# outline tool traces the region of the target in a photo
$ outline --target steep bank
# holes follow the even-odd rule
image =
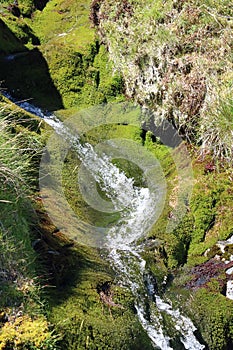
[[[106,50],[99,42],[89,20],[89,1],[76,2],[71,0],[67,1],[49,1],[41,11],[36,8],[36,2],[30,1],[30,13],[25,14],[26,10],[21,9],[28,7],[28,2],[22,0],[17,7],[21,10],[20,17],[10,11],[10,1],[3,1],[0,8],[3,15],[1,20],[2,34],[0,41],[1,66],[0,75],[1,82],[18,98],[25,98],[46,109],[52,110],[76,106],[87,106],[110,101],[123,99],[123,84],[121,76],[117,73],[113,73],[113,67],[108,59]],[[26,53],[21,55],[18,53]]]
[[[196,0],[182,1],[145,1],[142,8],[140,1],[103,1],[93,0],[92,5],[91,20],[97,28],[101,38],[106,45],[115,68],[124,76],[126,94],[142,105],[148,107],[154,111],[151,122],[157,124],[163,117],[172,122],[185,138],[200,145],[203,153],[210,152],[215,159],[220,158],[232,161],[232,120],[233,116],[232,85],[232,55],[233,39],[232,35],[233,19],[233,9],[230,1],[222,1],[218,3],[214,0],[200,1]]]
[[[147,262],[147,269],[153,273],[159,293],[163,294],[167,283],[165,278],[168,273],[174,274],[174,269],[185,263],[188,255],[188,263],[184,269],[176,272],[180,278],[175,280],[164,296],[172,299],[173,303],[178,306],[177,293],[186,298],[181,304],[185,311],[189,313],[191,317],[196,319],[197,325],[201,325],[199,331],[203,333],[210,347],[230,346],[231,336],[229,338],[230,320],[225,312],[226,308],[231,308],[232,302],[224,297],[227,278],[222,272],[217,274],[213,272],[205,277],[205,283],[197,285],[207,289],[206,293],[194,293],[189,300],[190,292],[182,290],[183,282],[187,283],[191,275],[190,267],[198,262],[204,261],[216,255],[215,249],[208,254],[203,254],[207,247],[211,247],[218,238],[231,233],[232,228],[229,218],[224,224],[219,232],[219,224],[225,216],[220,205],[231,207],[231,193],[229,192],[227,178],[224,178],[224,173],[219,174],[202,161],[195,166],[196,174],[199,184],[202,189],[204,180],[206,186],[206,190],[210,189],[212,179],[212,191],[205,204],[205,194],[202,194],[198,186],[195,188],[196,194],[193,200],[187,208],[187,214],[177,229],[170,233],[166,233],[166,225],[176,199],[173,191],[176,173],[169,148],[165,147],[159,143],[152,140],[151,136],[148,132],[145,139],[139,137],[139,130],[132,129],[126,125],[119,125],[112,128],[103,126],[91,131],[86,136],[88,140],[98,142],[100,135],[102,140],[112,138],[124,129],[126,136],[131,137],[138,142],[144,143],[144,147],[153,152],[160,161],[166,175],[166,180],[169,185],[167,204],[160,219],[151,232],[150,240],[145,243],[145,251],[144,255]],[[56,320],[57,328],[64,336],[62,343],[71,344],[74,340],[71,330],[75,328],[77,319],[70,318],[71,314],[67,313],[67,321],[71,320],[69,329],[57,323],[58,318],[52,318],[56,315],[61,315],[76,301],[80,307],[78,312],[83,311],[83,300],[95,295],[98,299],[99,281],[102,286],[110,279],[107,275],[101,277],[92,263],[90,273],[82,272],[84,280],[79,278],[75,281],[75,270],[79,277],[82,264],[86,265],[85,261],[90,259],[85,257],[81,246],[81,258],[78,264],[72,259],[68,261],[69,270],[64,269],[64,263],[60,248],[56,247],[53,255],[52,264],[56,270],[52,270],[52,275],[57,275],[57,287],[61,290],[62,300],[60,307],[55,300],[61,303],[58,294],[53,295],[54,304],[50,320]],[[69,154],[65,162],[64,173],[65,189],[69,198],[69,203],[75,208],[80,195],[72,188],[75,172],[80,163],[74,154]],[[85,330],[84,337],[75,338],[78,343],[84,345],[86,340],[94,344],[98,343],[98,336],[94,336],[97,330],[102,334],[103,330],[100,331],[100,322],[98,314],[102,305],[98,302],[89,305],[94,311],[90,320],[86,318],[77,321],[82,325],[82,321],[89,323],[96,319],[95,329],[94,333]],[[209,327],[205,327],[205,317],[202,324],[198,318],[200,316],[203,320],[202,310],[195,307],[201,302],[207,308],[204,315],[208,316],[209,300],[217,297],[219,301],[218,305],[214,311]],[[134,341],[125,332],[120,342],[120,347],[127,337],[127,347]],[[75,298],[64,298],[64,294],[69,295],[69,280],[72,284],[72,289],[75,294]],[[84,294],[80,295],[81,287],[87,276],[92,285],[89,289],[89,282],[84,284]],[[217,328],[221,328],[223,333],[216,332],[216,325],[215,320],[224,315],[224,319],[217,324]],[[127,307],[119,317],[125,317],[131,307],[123,303]],[[114,338],[106,340],[105,346],[114,342]],[[86,203],[76,208],[86,211]],[[137,336],[137,341],[142,340],[142,329]],[[208,340],[210,332],[216,334],[215,338]],[[216,227],[213,221],[213,213],[216,213]],[[224,195],[220,198],[215,192],[216,190]],[[119,165],[125,170],[128,163]],[[59,276],[59,267],[60,265],[63,277]],[[97,264],[96,256],[90,257]],[[211,227],[217,234],[215,238],[213,234]],[[196,302],[189,308],[191,300]],[[49,249],[50,243],[47,247],[45,243],[45,251]],[[99,268],[105,270],[104,266],[100,264]],[[216,179],[219,179],[218,188],[216,184]],[[213,194],[216,201],[212,201]],[[94,219],[91,214],[89,219]],[[61,282],[65,277],[65,283]],[[109,324],[111,330],[113,325]],[[148,339],[144,341],[149,344]]]
[[[6,138],[9,148],[2,156],[3,165],[11,160],[13,169],[1,167],[1,188],[2,198],[0,203],[3,210],[1,217],[1,231],[2,235],[1,246],[4,251],[1,263],[1,281],[2,305],[0,341],[1,349],[17,348],[58,349],[65,347],[69,349],[84,348],[88,346],[101,348],[138,349],[152,349],[150,341],[138,321],[133,304],[133,297],[127,290],[115,285],[113,272],[99,254],[97,250],[80,245],[64,236],[52,223],[41,205],[41,199],[38,195],[32,204],[30,197],[37,191],[38,162],[41,155],[41,149],[47,137],[49,131],[39,119],[35,118],[3,99],[1,118],[6,117],[8,121],[6,133],[2,134],[4,147]],[[19,183],[20,189],[11,186],[11,180],[17,184],[17,181],[25,182],[26,189]],[[73,160],[68,157],[67,164],[76,166]],[[65,180],[68,181],[68,176],[64,173]],[[18,157],[21,152],[24,156]]]

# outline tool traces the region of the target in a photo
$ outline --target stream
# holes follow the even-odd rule
[[[107,258],[118,276],[119,283],[123,286],[130,289],[135,299],[135,308],[137,312],[138,318],[143,328],[147,333],[155,349],[169,350],[174,349],[179,349],[200,350],[206,347],[200,343],[195,334],[196,328],[190,319],[182,314],[178,309],[174,309],[171,303],[164,300],[156,294],[155,281],[153,277],[147,272],[145,260],[140,256],[144,246],[137,243],[139,239],[150,228],[160,192],[158,187],[154,192],[154,185],[142,188],[135,186],[133,178],[129,178],[111,162],[111,158],[107,155],[97,153],[92,145],[88,143],[81,143],[78,135],[74,133],[52,113],[47,113],[27,102],[21,102],[17,103],[9,94],[3,94],[8,98],[25,110],[40,117],[55,130],[55,132],[63,138],[77,154],[81,162],[99,185],[101,189],[111,201],[115,209],[120,212],[120,217],[117,223],[108,230],[104,245],[105,249],[108,253]],[[174,333],[174,338],[170,335]],[[167,327],[170,327],[167,333]]]

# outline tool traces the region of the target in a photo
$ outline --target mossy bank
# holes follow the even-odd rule
[[[113,67],[108,58],[105,47],[101,45],[89,20],[89,13],[90,1],[77,2],[72,0],[62,1],[49,1],[43,11],[39,9],[36,1],[27,2],[22,0],[19,4],[20,15],[18,17],[12,10],[8,1],[1,2],[0,9],[3,15],[0,23],[1,27],[0,49],[1,57],[1,82],[18,98],[31,99],[34,103],[47,109],[53,110],[75,106],[88,106],[110,101],[123,99],[123,82],[120,74],[113,72]]]

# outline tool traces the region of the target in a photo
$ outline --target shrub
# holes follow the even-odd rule
[[[49,329],[48,324],[45,318],[41,317],[36,319],[32,319],[28,316],[23,316],[16,318],[15,322],[6,322],[0,331],[0,350],[6,350],[10,348],[17,350],[19,349],[38,350],[50,350],[48,349],[55,350],[56,348],[57,338],[53,336]]]

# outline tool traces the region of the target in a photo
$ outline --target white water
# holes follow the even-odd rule
[[[163,327],[163,314],[169,315],[174,325],[174,330],[178,331],[180,335],[180,341],[183,345],[184,349],[197,350],[205,349],[205,346],[199,343],[194,334],[196,329],[191,320],[188,318],[182,315],[178,309],[173,309],[171,304],[168,303],[161,299],[155,292],[154,285],[150,282],[145,288],[145,281],[144,281],[146,274],[145,262],[138,252],[138,249],[136,245],[125,246],[126,250],[112,249],[109,255],[110,259],[114,261],[114,265],[120,276],[120,280],[123,285],[131,289],[132,292],[135,297],[135,306],[140,322],[155,346],[163,350],[169,350],[173,349],[170,345],[170,338],[166,335],[166,331]],[[148,304],[151,306],[148,312]],[[149,311],[149,320],[148,317],[148,313]],[[156,309],[154,306],[156,303]]]
[[[140,254],[140,248],[137,244],[137,241],[149,227],[150,220],[153,213],[153,209],[156,204],[156,196],[150,192],[149,188],[137,188],[134,184],[134,180],[127,178],[125,174],[112,164],[109,158],[103,153],[100,157],[90,144],[86,143],[82,146],[76,133],[74,136],[73,132],[53,115],[45,113],[40,109],[35,107],[27,102],[22,102],[18,104],[26,110],[44,119],[61,137],[65,139],[76,152],[87,168],[106,194],[112,201],[116,209],[121,211],[121,218],[116,225],[109,230],[106,242],[106,246],[110,252],[108,257],[116,270],[120,283],[130,289],[135,298],[135,305],[140,323],[150,338],[155,348],[166,350],[172,350],[171,341],[164,326],[163,315],[165,314],[170,317],[173,330],[178,332],[180,341],[183,345],[184,349],[195,350],[199,350],[204,349],[204,345],[200,344],[194,335],[195,327],[190,319],[182,315],[179,310],[172,308],[172,305],[166,302],[156,295],[153,283],[145,284],[146,268],[146,264]]]

